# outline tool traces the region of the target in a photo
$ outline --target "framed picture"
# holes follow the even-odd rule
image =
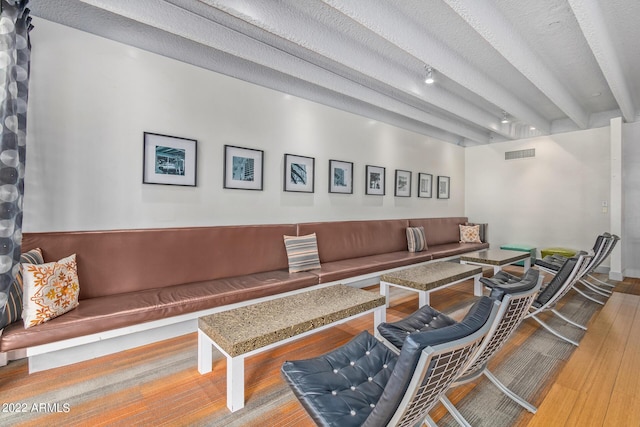
[[[433,175],[425,173],[419,173],[418,186],[418,197],[427,198],[432,198],[432,181]]]
[[[411,197],[411,190],[412,172],[403,170],[395,170],[395,191],[394,195],[397,197]]]
[[[444,176],[438,176],[438,185],[437,190],[438,188],[437,198],[442,199],[448,199],[450,196],[450,177]]]
[[[315,159],[311,157],[300,156],[289,154],[284,154],[284,191],[297,192],[303,192],[314,193],[314,171]]]
[[[385,195],[385,168],[377,166],[367,165],[366,168],[366,189],[365,194],[370,195]]]
[[[188,186],[196,186],[197,150],[197,140],[144,132],[143,145],[143,183]]]
[[[263,190],[263,156],[264,152],[261,150],[224,145],[224,188],[234,189],[259,190]]]
[[[344,161],[334,160],[329,160],[329,193],[336,193],[353,194],[353,163]]]

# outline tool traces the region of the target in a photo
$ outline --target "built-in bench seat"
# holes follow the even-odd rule
[[[309,273],[289,273],[285,271],[275,271],[230,278],[184,284],[86,299],[82,300],[77,308],[59,317],[28,329],[24,328],[22,322],[16,322],[6,327],[3,333],[2,344],[3,351],[25,348],[130,326],[189,313],[196,312],[305,288],[317,284],[317,276]]]
[[[46,262],[55,261],[76,253],[80,287],[79,306],[69,312],[42,324],[26,329],[20,321],[7,326],[0,337],[0,363],[16,357],[29,356],[30,372],[95,357],[197,330],[197,317],[219,311],[336,282],[355,283],[364,279],[373,284],[382,273],[402,267],[479,249],[489,244],[458,244],[459,234],[458,225],[467,222],[465,217],[447,218],[325,222],[276,225],[260,225],[78,232],[27,233],[23,236],[23,251],[41,247]],[[300,273],[289,273],[283,236],[307,235],[316,233],[322,268]],[[427,251],[412,253],[407,252],[406,227],[412,224],[424,226],[429,246]]]

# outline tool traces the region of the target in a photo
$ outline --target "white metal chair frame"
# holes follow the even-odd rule
[[[388,425],[393,426],[406,427],[419,425],[421,420],[432,427],[437,427],[436,423],[431,419],[428,413],[449,388],[451,383],[457,378],[485,340],[488,332],[493,323],[498,310],[495,306],[491,316],[485,325],[473,334],[453,342],[438,345],[424,349],[420,358],[412,379],[401,403]],[[430,392],[430,390],[439,390],[439,392]],[[431,375],[426,377],[427,372]]]
[[[548,331],[559,338],[578,347],[579,343],[561,334],[543,321],[537,315],[548,310],[568,323],[583,330],[587,330],[586,326],[580,324],[570,319],[558,311],[554,308],[557,303],[570,289],[574,288],[574,285],[585,272],[591,261],[594,256],[582,254],[577,256],[577,261],[565,280],[559,288],[547,302],[536,308],[532,306],[531,312],[524,317],[527,318],[532,318]]]
[[[478,350],[468,363],[463,374],[450,387],[455,387],[472,381],[484,374],[496,387],[511,399],[531,413],[535,413],[537,408],[515,393],[506,386],[488,370],[487,366],[489,361],[503,346],[520,324],[528,313],[530,308],[540,289],[541,281],[537,281],[536,285],[529,290],[520,293],[506,294],[502,299],[498,313],[485,339]],[[449,399],[444,395],[440,398],[441,402],[459,424],[466,427],[470,425]]]

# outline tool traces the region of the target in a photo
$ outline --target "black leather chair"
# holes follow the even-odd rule
[[[547,330],[556,336],[578,347],[578,342],[564,336],[550,326],[538,317],[538,314],[548,311],[556,315],[568,323],[581,329],[586,330],[586,326],[580,324],[570,319],[555,309],[557,302],[572,288],[579,278],[583,276],[591,261],[592,256],[582,251],[577,253],[575,257],[568,258],[549,283],[541,289],[532,304],[529,312],[524,318],[532,318]],[[481,282],[490,288],[495,287],[504,286],[516,279],[518,277],[502,271],[491,278],[480,278]]]
[[[362,332],[348,343],[324,355],[311,359],[285,362],[281,370],[284,377],[303,406],[318,425],[339,427],[400,425],[411,426],[425,422],[432,423],[428,413],[451,384],[460,374],[483,340],[497,313],[499,304],[490,298],[483,297],[475,303],[462,321],[445,327],[411,335],[406,340],[400,353],[396,354],[366,331]]]
[[[505,283],[500,286],[493,286],[490,297],[501,302],[499,310],[485,339],[476,353],[472,356],[460,377],[452,383],[452,387],[472,381],[484,374],[488,378],[506,395],[529,411],[535,413],[537,409],[532,405],[509,389],[496,378],[487,368],[488,362],[502,347],[528,313],[530,307],[540,288],[539,271],[534,269],[529,269],[522,278],[510,277],[510,283]],[[447,322],[456,322],[428,306],[424,306],[410,316],[398,322],[380,324],[378,330],[384,339],[401,349],[406,339],[422,330],[432,330]],[[468,426],[467,422],[451,402],[443,394],[440,399],[443,404],[461,425]],[[428,321],[420,325],[421,320]]]
[[[601,288],[603,286],[607,288],[614,288],[616,285],[609,283],[605,282],[593,276],[592,274],[597,267],[606,259],[608,258],[620,239],[620,237],[614,234],[611,237],[609,244],[605,249],[601,258],[597,264],[596,264],[592,270],[587,273],[587,276],[598,283],[593,285],[599,284]]]
[[[608,298],[611,294],[611,289],[614,285],[601,281],[592,275],[597,267],[608,257],[619,240],[618,236],[605,233],[598,236],[590,253],[593,257],[589,265],[581,278],[577,282],[593,293]],[[541,270],[554,275],[562,266],[567,259],[566,257],[555,254],[549,255],[540,260],[536,260],[536,264]],[[599,304],[603,305],[605,302],[587,293],[575,286],[574,290],[586,298]],[[597,282],[593,283],[589,278]]]

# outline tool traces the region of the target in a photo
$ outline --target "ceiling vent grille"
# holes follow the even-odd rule
[[[533,149],[526,149],[514,151],[505,152],[505,160],[510,160],[528,158],[535,157],[535,148],[531,148]]]

